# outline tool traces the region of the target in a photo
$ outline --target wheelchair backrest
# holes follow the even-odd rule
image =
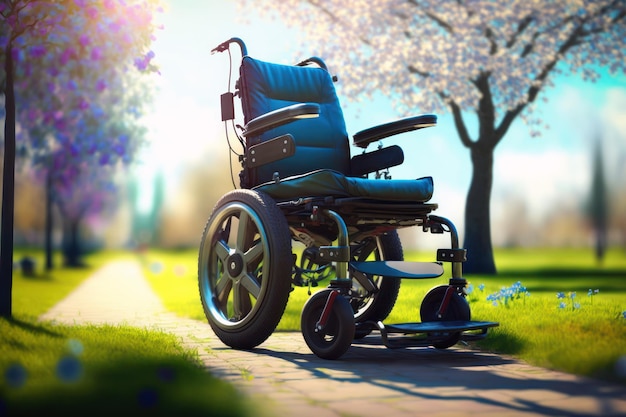
[[[245,123],[265,113],[297,103],[316,103],[320,105],[320,114],[318,118],[303,119],[275,128],[256,137],[246,138],[246,147],[286,134],[292,134],[296,144],[296,150],[293,156],[253,169],[243,167],[250,171],[242,173],[246,183],[241,185],[247,188],[272,180],[275,171],[282,178],[321,169],[332,169],[349,175],[350,165],[350,154],[348,137],[342,111],[335,90],[331,76],[326,69],[310,66],[292,66],[268,63],[245,56],[240,67],[240,91]]]

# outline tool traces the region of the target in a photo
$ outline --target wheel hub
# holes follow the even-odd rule
[[[236,253],[229,256],[227,260],[227,266],[229,275],[234,278],[239,276],[243,270],[244,264],[243,258],[240,254]]]

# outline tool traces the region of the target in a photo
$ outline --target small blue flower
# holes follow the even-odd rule
[[[567,306],[568,305],[564,302],[562,302],[560,303],[558,308],[561,309],[565,309]]]
[[[480,291],[484,291],[485,285],[484,283],[480,283],[478,287]]]
[[[61,381],[69,383],[75,382],[79,380],[82,376],[83,372],[83,368],[81,363],[76,357],[72,356],[66,356],[61,358],[57,364],[56,371],[57,376]]]
[[[564,299],[565,297],[565,293],[563,292],[558,292],[556,296],[557,296],[558,299]]]
[[[622,316],[625,320],[626,318],[626,311],[623,311],[622,314]]]
[[[10,387],[15,388],[19,388],[23,386],[26,382],[27,378],[27,371],[22,365],[18,363],[11,364],[6,370],[4,377],[6,382]]]
[[[574,309],[579,309],[580,307],[580,303],[574,303],[573,306]]]
[[[570,292],[569,295],[571,299],[574,299],[576,296],[576,292]]]

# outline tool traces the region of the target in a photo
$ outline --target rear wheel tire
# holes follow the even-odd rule
[[[214,332],[223,343],[235,349],[250,349],[264,342],[274,331],[284,312],[291,288],[291,239],[286,219],[272,198],[266,194],[249,190],[234,190],[224,195],[217,203],[206,225],[200,246],[198,265],[198,281],[200,297],[206,317]]]

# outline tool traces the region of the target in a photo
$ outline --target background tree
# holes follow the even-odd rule
[[[0,3],[0,59],[4,70],[0,77],[2,89],[5,99],[5,129],[2,214],[2,238],[0,242],[0,316],[11,316],[11,300],[13,253],[14,185],[16,138],[16,82],[35,79],[32,75],[41,74],[27,63],[29,58],[42,58],[41,62],[58,58],[57,64],[47,68],[53,77],[58,76],[65,67],[71,74],[80,74],[83,69],[79,66],[71,67],[77,57],[88,56],[96,60],[102,59],[101,65],[113,65],[123,69],[134,64],[138,67],[147,68],[152,57],[147,51],[155,26],[152,14],[160,7],[157,0],[137,0],[133,1],[115,0],[67,0],[56,2],[36,0],[7,0]],[[59,130],[65,128],[64,124],[75,119],[66,117],[59,108],[45,107],[42,102],[42,109]],[[49,93],[53,95],[58,91],[65,92],[67,85],[51,83]],[[76,100],[79,110],[84,101]],[[106,80],[101,80],[100,85],[106,87]]]
[[[448,1],[436,0],[378,0],[339,2],[328,0],[240,0],[239,14],[245,15],[252,8],[292,24],[304,32],[307,49],[344,69],[338,87],[343,95],[353,99],[364,99],[380,92],[389,97],[400,114],[451,111],[460,142],[469,150],[472,166],[472,177],[466,201],[464,245],[470,254],[464,268],[465,272],[495,273],[490,224],[490,202],[493,179],[494,151],[516,119],[521,118],[529,124],[532,135],[537,135],[541,126],[540,118],[531,112],[531,106],[543,90],[552,85],[553,77],[565,71],[582,74],[584,79],[593,80],[599,76],[598,65],[608,67],[611,72],[625,71],[626,3],[622,0],[540,1],[512,0],[501,1],[481,0]]]
[[[82,78],[59,75],[54,80],[67,86],[65,90],[39,96],[35,93],[42,90],[48,92],[52,87],[44,75],[23,90],[25,93],[18,96],[24,104],[20,125],[24,138],[23,142],[30,145],[28,150],[41,181],[45,184],[47,205],[46,248],[47,268],[51,268],[51,209],[54,202],[59,208],[65,224],[79,223],[87,215],[92,215],[102,207],[91,202],[105,197],[95,195],[94,185],[100,185],[99,193],[106,194],[115,190],[112,181],[117,167],[129,166],[144,139],[145,131],[139,120],[146,102],[151,97],[144,79],[131,69],[124,71],[104,71],[99,61],[82,63]],[[72,228],[64,227],[64,241],[72,244],[63,245],[66,266],[82,266],[76,231],[80,230],[79,224],[75,224]],[[89,178],[94,175],[94,167],[100,170],[97,180],[89,184],[90,193],[79,193],[75,188],[85,185],[85,177]],[[80,210],[68,209],[69,202],[64,200],[69,192],[73,197],[73,205],[82,205]],[[45,102],[47,108],[55,108],[57,115],[50,116],[38,108]],[[103,181],[102,174],[109,175],[109,181]],[[76,201],[77,196],[83,196],[84,202]],[[45,97],[53,97],[53,103]],[[101,83],[106,80],[106,87]]]
[[[594,235],[595,245],[595,252],[596,258],[599,263],[603,262],[608,242],[608,225],[609,215],[608,211],[609,203],[609,198],[606,180],[605,179],[605,170],[602,145],[602,141],[597,138],[593,153],[592,169],[593,169],[590,193],[587,207],[587,211]]]

